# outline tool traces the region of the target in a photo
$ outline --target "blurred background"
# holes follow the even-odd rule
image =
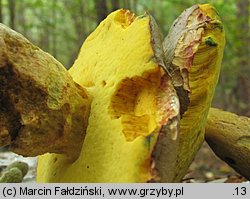
[[[153,15],[157,21],[163,35],[166,36],[170,27],[173,22],[181,13],[185,9],[197,3],[210,3],[214,5],[218,11],[224,24],[226,32],[226,46],[222,65],[222,69],[219,82],[213,102],[213,106],[217,107],[243,115],[250,117],[250,65],[249,52],[250,44],[249,21],[249,0],[166,0],[0,0],[0,22],[21,33],[37,46],[53,55],[57,59],[67,68],[70,68],[76,58],[80,48],[85,39],[108,14],[114,10],[121,8],[129,9],[138,15],[142,14],[146,11]],[[218,161],[210,151],[207,146],[204,146],[190,169],[194,171],[199,169],[200,173],[196,174],[195,178],[200,177],[207,179],[213,179],[219,176],[224,172],[225,175],[234,172],[223,163]],[[214,170],[210,171],[213,166]]]

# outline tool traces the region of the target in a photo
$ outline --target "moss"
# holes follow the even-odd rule
[[[209,37],[205,40],[205,44],[208,46],[216,46],[219,45],[215,42],[214,41],[211,37]]]
[[[18,168],[22,173],[23,178],[27,173],[29,168],[29,167],[27,163],[19,161],[18,161],[11,163],[7,168],[7,170],[9,170],[13,168]]]
[[[18,183],[22,182],[23,178],[23,175],[21,170],[15,167],[5,171],[2,175],[0,179],[0,183]]]
[[[27,163],[19,161],[16,161],[7,166],[7,167],[2,174],[0,178],[0,182],[3,183],[17,183],[22,182],[23,179],[26,174],[27,174],[29,167]]]

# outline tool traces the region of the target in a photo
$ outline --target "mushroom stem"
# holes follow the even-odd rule
[[[206,126],[206,140],[214,152],[219,157],[233,168],[242,175],[250,180],[250,118],[239,116],[235,114],[217,109],[211,107],[210,109]]]

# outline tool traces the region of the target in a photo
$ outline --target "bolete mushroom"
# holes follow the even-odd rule
[[[224,32],[222,24],[216,12],[212,6],[206,5],[196,5],[186,10],[182,14],[174,23],[166,39],[162,42],[159,30],[152,16],[148,14],[137,16],[128,10],[120,9],[110,14],[85,41],[77,59],[69,72],[57,61],[51,56],[32,44],[22,36],[3,25],[0,26],[0,130],[0,146],[9,145],[13,151],[26,156],[34,156],[49,152],[39,157],[37,176],[37,182],[179,182],[185,174],[204,138],[206,120],[219,74],[224,45]],[[209,118],[207,129],[207,140],[215,151],[220,156],[218,144],[224,146],[225,154],[230,153],[229,146],[236,146],[233,141],[236,137],[231,134],[230,142],[221,143],[221,136],[216,134],[219,128],[217,124],[221,116],[225,122],[231,123],[232,117],[223,117],[232,113],[219,112],[212,109]],[[237,146],[248,147],[249,138],[242,131],[237,142]],[[223,158],[233,166],[231,159],[237,162],[238,167],[233,167],[240,172],[237,157],[231,155],[232,159]],[[235,128],[242,130],[248,129],[240,121],[233,124]],[[219,133],[223,136],[225,132]]]
[[[224,32],[220,21],[214,9],[208,5],[197,5],[188,10],[174,24],[184,24],[182,28],[175,29],[174,25],[162,46],[157,27],[152,17],[146,14],[138,17],[126,10],[119,10],[110,14],[86,40],[73,67],[69,71],[75,81],[87,90],[93,99],[87,132],[81,154],[77,161],[72,164],[67,163],[59,155],[46,154],[39,158],[37,178],[39,182],[156,182],[167,182],[180,181],[204,139],[204,128],[209,108],[218,78],[224,45]],[[187,104],[183,107],[180,131],[179,130],[179,100],[174,87],[179,89],[179,95]],[[176,39],[176,44],[168,47],[175,53],[168,58],[167,45]],[[176,36],[172,31],[181,31]]]

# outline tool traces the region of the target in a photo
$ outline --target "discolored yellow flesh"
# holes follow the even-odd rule
[[[207,16],[211,19],[204,29],[197,31],[201,33],[201,42],[192,49],[195,51],[194,58],[190,67],[188,74],[190,94],[189,93],[190,101],[187,111],[184,114],[181,120],[180,133],[180,145],[178,155],[178,161],[175,172],[176,174],[174,181],[180,181],[184,176],[195,155],[204,139],[205,125],[207,117],[219,75],[225,40],[224,32],[222,24],[214,8],[207,4],[202,5],[198,5],[198,10],[205,16]],[[191,23],[190,19],[194,16],[189,16],[189,23]]]
[[[166,124],[169,116],[166,116],[167,110],[165,106],[158,107],[158,103],[165,91],[161,89],[162,85],[170,80],[163,78],[165,74],[156,61],[152,43],[150,24],[150,17],[147,15],[136,17],[127,10],[119,10],[110,14],[87,39],[83,45],[79,55],[73,66],[69,71],[75,81],[87,90],[93,100],[91,106],[91,110],[87,132],[81,153],[77,161],[71,164],[66,161],[63,156],[52,154],[45,154],[39,158],[37,174],[37,182],[146,182],[154,177],[151,154],[159,132],[163,124]]]

